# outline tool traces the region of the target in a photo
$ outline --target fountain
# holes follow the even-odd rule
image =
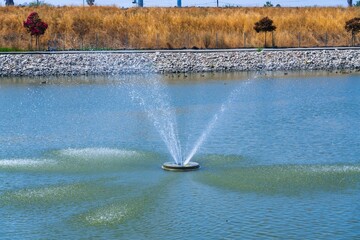
[[[197,170],[201,167],[200,166],[198,163],[194,162],[190,162],[186,164],[185,163],[181,164],[177,164],[172,162],[166,162],[162,165],[162,169],[169,171],[190,171]]]
[[[173,162],[166,162],[162,165],[162,169],[170,171],[189,171],[198,170],[200,167],[199,163],[191,162],[191,160],[209,135],[219,119],[229,107],[229,106],[236,98],[240,92],[240,88],[237,88],[232,91],[226,101],[221,106],[218,112],[214,116],[198,139],[195,141],[194,146],[186,157],[185,159],[182,154],[180,141],[178,136],[177,127],[177,123],[174,110],[170,105],[169,97],[166,92],[165,85],[157,78],[148,78],[152,81],[142,89],[143,91],[137,90],[139,91],[134,90],[130,91],[130,95],[133,101],[138,103],[143,107],[148,117],[160,135],[163,141],[166,145],[173,159]]]

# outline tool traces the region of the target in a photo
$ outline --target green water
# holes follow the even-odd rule
[[[260,77],[246,82],[247,75],[227,74],[187,76],[186,80],[177,76],[160,76],[98,77],[63,79],[47,79],[48,84],[39,84],[45,79],[0,79],[0,239],[237,239],[360,239],[360,130],[360,80],[358,75],[318,76],[298,75],[278,77]],[[170,154],[141,106],[134,104],[128,96],[129,82],[147,82],[151,78],[163,79],[178,121],[179,137],[184,152],[189,151],[210,120],[234,89],[240,89],[241,93],[228,107],[192,160],[201,164],[200,171],[182,173],[166,172],[161,169],[162,163],[171,160]]]

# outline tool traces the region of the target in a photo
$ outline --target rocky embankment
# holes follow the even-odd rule
[[[304,70],[360,70],[360,50],[347,50],[317,50],[295,51],[264,51],[260,52],[254,51],[234,51],[204,52],[200,51],[186,52],[170,52],[166,51],[152,52],[139,52],[123,53],[119,52],[59,53],[6,54],[0,54],[0,76],[34,76],[79,75],[116,74],[145,73],[213,72],[228,71],[281,71]]]

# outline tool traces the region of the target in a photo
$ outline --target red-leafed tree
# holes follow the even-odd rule
[[[23,25],[31,35],[31,37],[34,36],[36,37],[36,48],[39,49],[39,39],[41,35],[43,35],[48,27],[48,25],[40,19],[40,18],[38,14],[39,13],[33,12],[27,17],[27,20],[23,22]]]

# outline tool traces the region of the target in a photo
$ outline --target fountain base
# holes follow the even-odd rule
[[[189,163],[185,165],[181,165],[171,162],[166,162],[162,165],[162,169],[169,171],[192,171],[197,170],[201,167],[200,166],[198,163],[194,162],[189,162]]]

